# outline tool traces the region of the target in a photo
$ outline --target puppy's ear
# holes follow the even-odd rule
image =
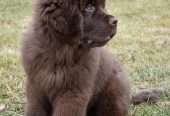
[[[46,25],[47,28],[51,30],[53,30],[62,35],[67,36],[75,36],[80,35],[81,32],[82,34],[83,21],[82,21],[83,19],[81,15],[81,12],[79,11],[78,4],[75,0],[37,0],[37,4],[35,4],[35,13],[36,21],[40,22],[42,25]]]
[[[73,5],[71,6],[69,6],[69,8],[68,9],[56,9],[53,14],[52,13],[49,20],[54,24],[52,25],[56,27],[54,28],[60,33],[64,34],[64,35],[73,37],[74,36],[80,35],[81,32],[82,34],[83,24],[83,18],[81,13],[77,7],[78,6]],[[70,7],[71,7],[72,7],[71,9]]]
[[[57,25],[57,30],[60,32],[64,32],[64,28],[66,28],[66,21],[64,17],[64,12],[66,11],[64,11],[68,6],[68,1],[71,1],[69,0],[35,0],[34,7],[34,16],[35,20],[33,21],[38,21],[36,22],[42,25],[46,25],[48,28],[48,26],[56,28]]]

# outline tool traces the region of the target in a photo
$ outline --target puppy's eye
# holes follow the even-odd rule
[[[96,6],[96,0],[88,0],[86,4],[87,5],[92,4],[90,5]]]
[[[85,11],[86,13],[86,11],[89,12],[93,12],[93,11],[96,6],[96,0],[80,0],[80,5],[79,3],[80,9],[81,11]],[[93,5],[93,9],[92,7]]]
[[[96,9],[93,5],[89,4],[85,9],[85,13],[92,14],[94,13]]]

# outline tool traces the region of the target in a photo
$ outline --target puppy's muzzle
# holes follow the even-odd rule
[[[109,24],[112,28],[111,35],[110,33],[110,38],[113,38],[117,31],[117,26],[118,22],[117,18],[116,18],[113,16],[109,16],[108,21]]]

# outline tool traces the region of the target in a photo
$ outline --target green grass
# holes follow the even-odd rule
[[[121,62],[122,62],[129,73],[133,84],[133,93],[137,92],[139,88],[164,88],[169,92],[161,97],[161,101],[156,104],[144,104],[137,106],[130,106],[129,116],[170,116],[170,49],[170,0],[108,0],[107,5],[109,12],[117,17],[119,21],[118,32],[116,36],[113,41],[109,43],[108,47],[112,49],[113,53],[117,55]],[[0,107],[3,103],[6,107],[5,111],[0,113],[0,116],[23,116],[24,94],[24,84],[25,76],[22,69],[20,59],[20,54],[19,50],[20,46],[20,39],[21,33],[24,29],[24,27],[28,22],[30,18],[31,14],[31,0],[0,0]]]

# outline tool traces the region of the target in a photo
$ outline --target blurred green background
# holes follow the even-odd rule
[[[132,81],[133,86],[132,86],[134,94],[141,88],[162,88],[167,90],[167,94],[164,94],[161,99],[157,104],[142,104],[138,106],[130,106],[129,116],[170,116],[170,0],[107,0],[107,8],[109,12],[118,18],[119,22],[118,28],[118,32],[116,36],[108,45],[108,46],[124,65],[129,74]],[[0,0],[0,116],[23,116],[24,94],[24,84],[25,76],[21,65],[20,58],[20,46],[21,34],[31,18],[31,0]]]

